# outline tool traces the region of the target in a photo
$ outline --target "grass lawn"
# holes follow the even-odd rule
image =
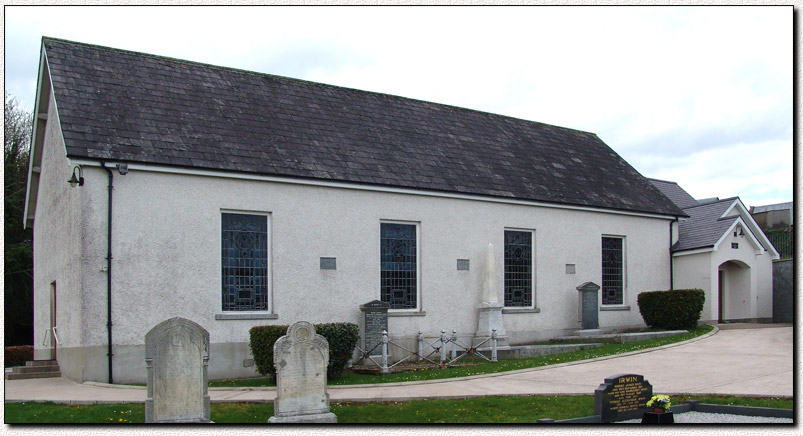
[[[332,403],[330,408],[338,417],[338,422],[342,424],[415,424],[438,423],[463,424],[490,423],[535,423],[537,419],[548,418],[559,420],[593,415],[594,403],[593,395],[577,396],[501,396],[453,400],[436,399],[378,403]],[[117,424],[144,423],[144,404],[83,405],[64,405],[49,403],[5,403],[5,424],[37,423]],[[242,424],[265,424],[268,418],[273,415],[273,403],[211,403],[211,420],[217,423]],[[675,396],[672,403],[679,404],[688,400],[699,400],[704,403],[739,405],[793,409],[793,398],[756,398],[725,396]]]
[[[519,359],[501,360],[495,363],[479,362],[475,365],[442,369],[428,369],[422,368],[418,370],[384,375],[362,374],[346,371],[338,380],[329,380],[329,385],[342,385],[388,383],[441,379],[502,372],[557,364],[619,354],[652,348],[688,340],[709,333],[714,327],[707,325],[702,325],[685,334],[665,338],[648,340],[621,344],[617,343],[606,343],[597,348],[547,356]],[[255,378],[213,381],[208,382],[210,387],[266,387],[275,386],[275,381],[270,378]]]

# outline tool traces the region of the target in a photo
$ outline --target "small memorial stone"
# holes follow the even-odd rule
[[[274,406],[275,415],[269,418],[268,423],[337,423],[337,417],[329,410],[329,397],[326,391],[329,345],[325,338],[315,333],[314,326],[306,321],[299,321],[289,327],[286,335],[278,339],[274,345],[274,364],[276,368],[277,391]]]
[[[210,421],[210,401],[207,388],[207,370],[209,355],[209,333],[199,325],[187,319],[176,317],[165,321],[157,325],[146,334],[145,338],[147,377],[147,396],[145,406],[145,423],[186,423]]]
[[[600,421],[604,423],[635,419],[640,419],[645,411],[650,410],[646,407],[646,403],[652,396],[652,385],[644,380],[644,376],[635,374],[623,374],[607,378],[595,391],[595,415],[600,416]]]

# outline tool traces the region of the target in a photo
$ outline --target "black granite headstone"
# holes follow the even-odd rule
[[[642,418],[643,413],[650,410],[646,405],[647,401],[652,397],[652,387],[650,383],[644,380],[644,376],[636,374],[623,374],[607,378],[595,391],[595,415],[599,416],[602,423]]]
[[[363,313],[363,324],[364,332],[363,336],[364,342],[364,350],[372,355],[376,355],[381,354],[381,346],[382,338],[382,332],[388,330],[388,320],[387,313],[390,303],[375,300],[360,306],[360,309]]]

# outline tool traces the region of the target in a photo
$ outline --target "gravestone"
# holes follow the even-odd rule
[[[207,370],[209,355],[209,333],[199,325],[187,319],[176,317],[162,322],[150,330],[145,337],[147,380],[147,396],[145,406],[145,423],[185,423],[210,421],[210,400],[207,388]]]
[[[374,301],[361,305],[360,309],[363,313],[363,350],[373,356],[381,355],[382,351],[382,341],[383,331],[388,331],[388,311],[390,304],[375,299]]]
[[[600,416],[600,421],[604,423],[634,419],[640,419],[645,411],[649,411],[646,404],[652,396],[652,385],[644,380],[644,376],[635,374],[623,374],[607,378],[595,391],[595,415]]]
[[[580,295],[581,319],[581,326],[582,330],[577,333],[581,336],[585,336],[599,334],[598,307],[598,296],[599,286],[592,282],[585,282],[576,288]]]
[[[286,335],[278,339],[274,345],[274,363],[276,370],[277,393],[274,402],[275,415],[269,418],[268,423],[337,423],[337,416],[329,411],[329,397],[326,392],[329,345],[324,337],[315,333],[314,326],[308,322],[299,321],[289,327]]]

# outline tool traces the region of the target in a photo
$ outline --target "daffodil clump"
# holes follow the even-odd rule
[[[117,417],[117,421],[116,422],[114,418],[108,418],[108,421],[112,422],[123,423],[129,423],[133,422],[128,419],[130,417],[126,417],[124,416],[128,414],[128,415],[132,414],[132,410],[128,410],[126,411],[120,411],[120,415],[123,415],[124,417]],[[112,412],[114,413],[118,412],[116,410]]]
[[[659,394],[652,396],[650,400],[646,404],[648,408],[667,410],[671,407],[671,401],[668,395]]]

